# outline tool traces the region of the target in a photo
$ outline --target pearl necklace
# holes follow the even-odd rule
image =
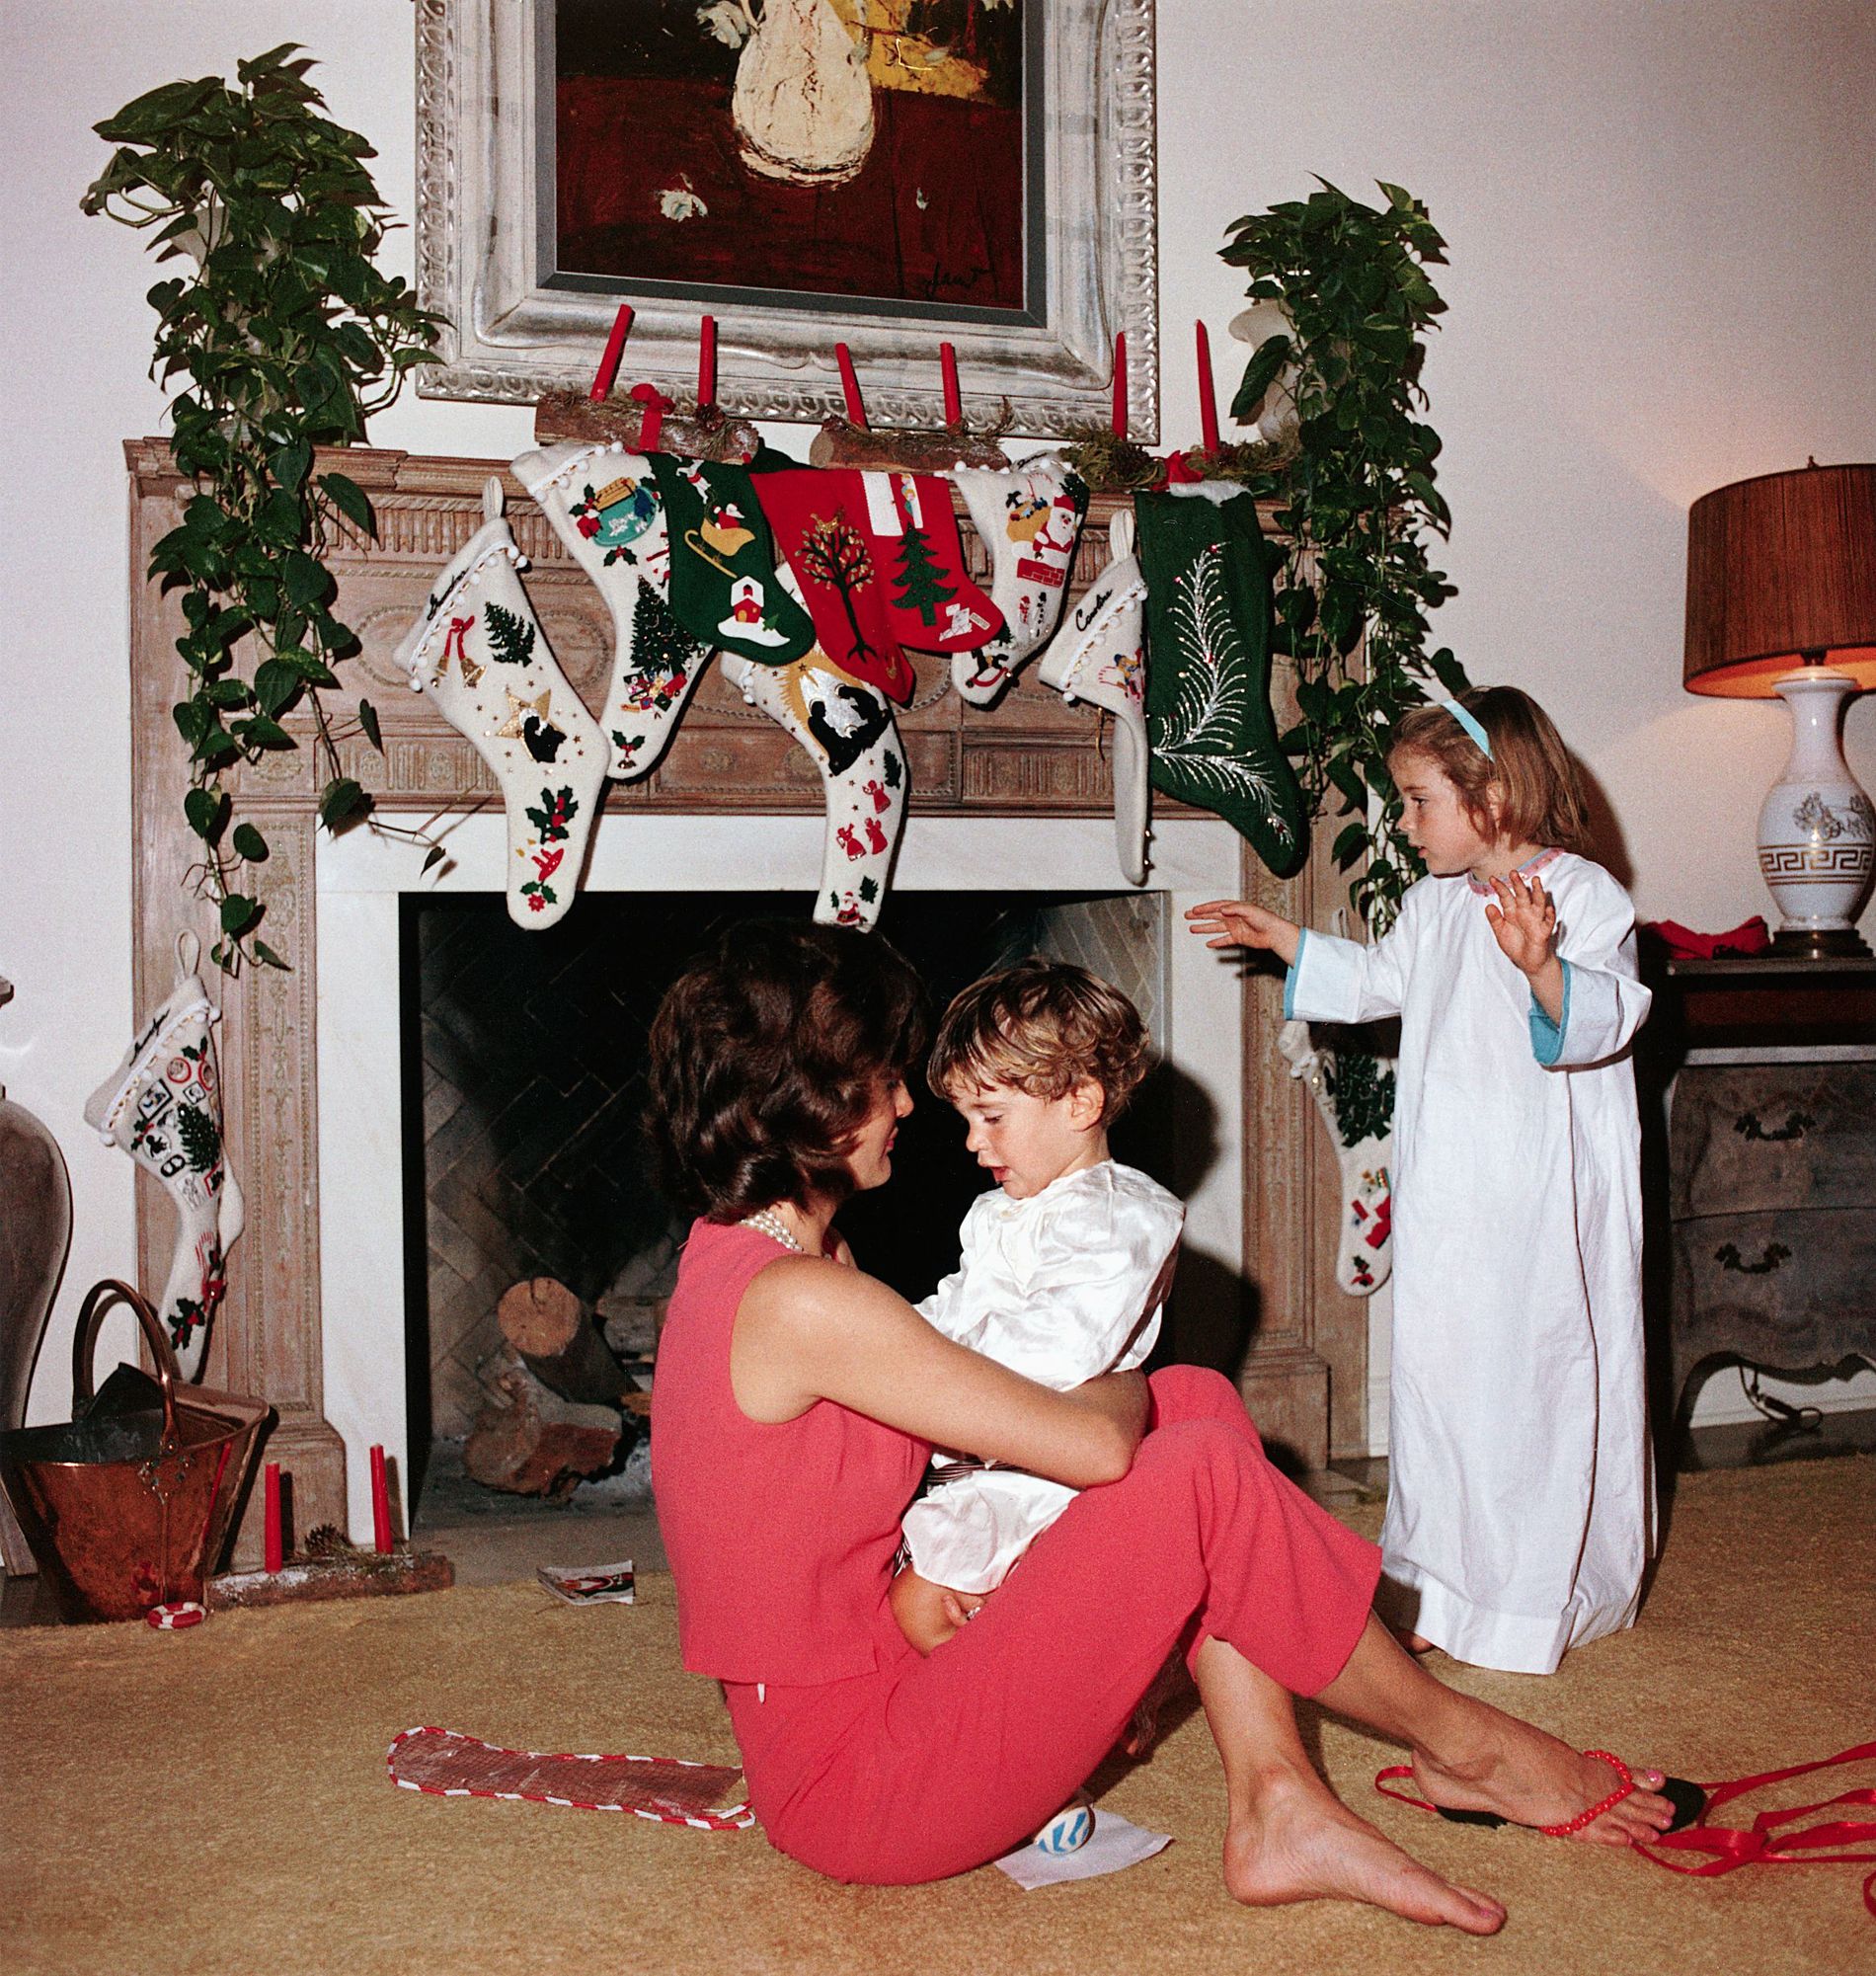
[[[768,1236],[786,1248],[798,1254],[806,1255],[808,1251],[802,1242],[797,1239],[772,1208],[762,1208],[742,1219],[740,1225],[751,1228]]]

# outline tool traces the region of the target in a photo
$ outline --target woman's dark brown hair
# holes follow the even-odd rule
[[[651,1094],[646,1123],[669,1196],[683,1210],[729,1225],[763,1207],[816,1195],[840,1200],[852,1189],[845,1151],[880,1094],[898,1081],[924,1042],[926,997],[915,974],[895,948],[874,934],[802,922],[757,919],[732,927],[709,956],[692,964],[667,990],[650,1030]]]
[[[1488,839],[1501,831],[1512,844],[1527,843],[1585,854],[1593,849],[1587,803],[1580,771],[1546,713],[1520,688],[1502,686],[1466,690],[1457,701],[1484,727],[1493,747],[1489,757],[1448,711],[1437,704],[1417,707],[1400,718],[1386,750],[1391,772],[1395,759],[1411,755],[1432,759],[1453,783],[1470,822]]]

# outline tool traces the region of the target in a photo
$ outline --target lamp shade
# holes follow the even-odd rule
[[[1770,698],[1778,678],[1811,659],[1852,678],[1863,688],[1876,688],[1876,464],[1812,466],[1737,482],[1701,497],[1690,510],[1683,685],[1700,694]]]

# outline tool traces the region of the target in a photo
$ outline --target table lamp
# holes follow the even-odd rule
[[[1774,952],[1817,959],[1868,953],[1854,923],[1876,871],[1876,811],[1851,774],[1838,742],[1842,705],[1857,690],[1876,687],[1876,464],[1818,466],[1814,460],[1804,468],[1732,483],[1700,498],[1690,509],[1683,681],[1689,691],[1710,695],[1785,699],[1795,725],[1792,753],[1759,813],[1758,851],[1760,870],[1781,916]]]

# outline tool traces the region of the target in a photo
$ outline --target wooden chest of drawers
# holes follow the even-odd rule
[[[1830,1013],[1814,1001],[1798,1020],[1789,996],[1780,1001],[1778,969],[1710,962],[1689,976],[1677,967],[1665,1016],[1681,1030],[1669,1111],[1670,1389],[1684,1422],[1701,1375],[1731,1361],[1788,1374],[1876,1362],[1876,962],[1838,972],[1853,991]],[[1791,987],[1814,999],[1822,984],[1816,963]]]

